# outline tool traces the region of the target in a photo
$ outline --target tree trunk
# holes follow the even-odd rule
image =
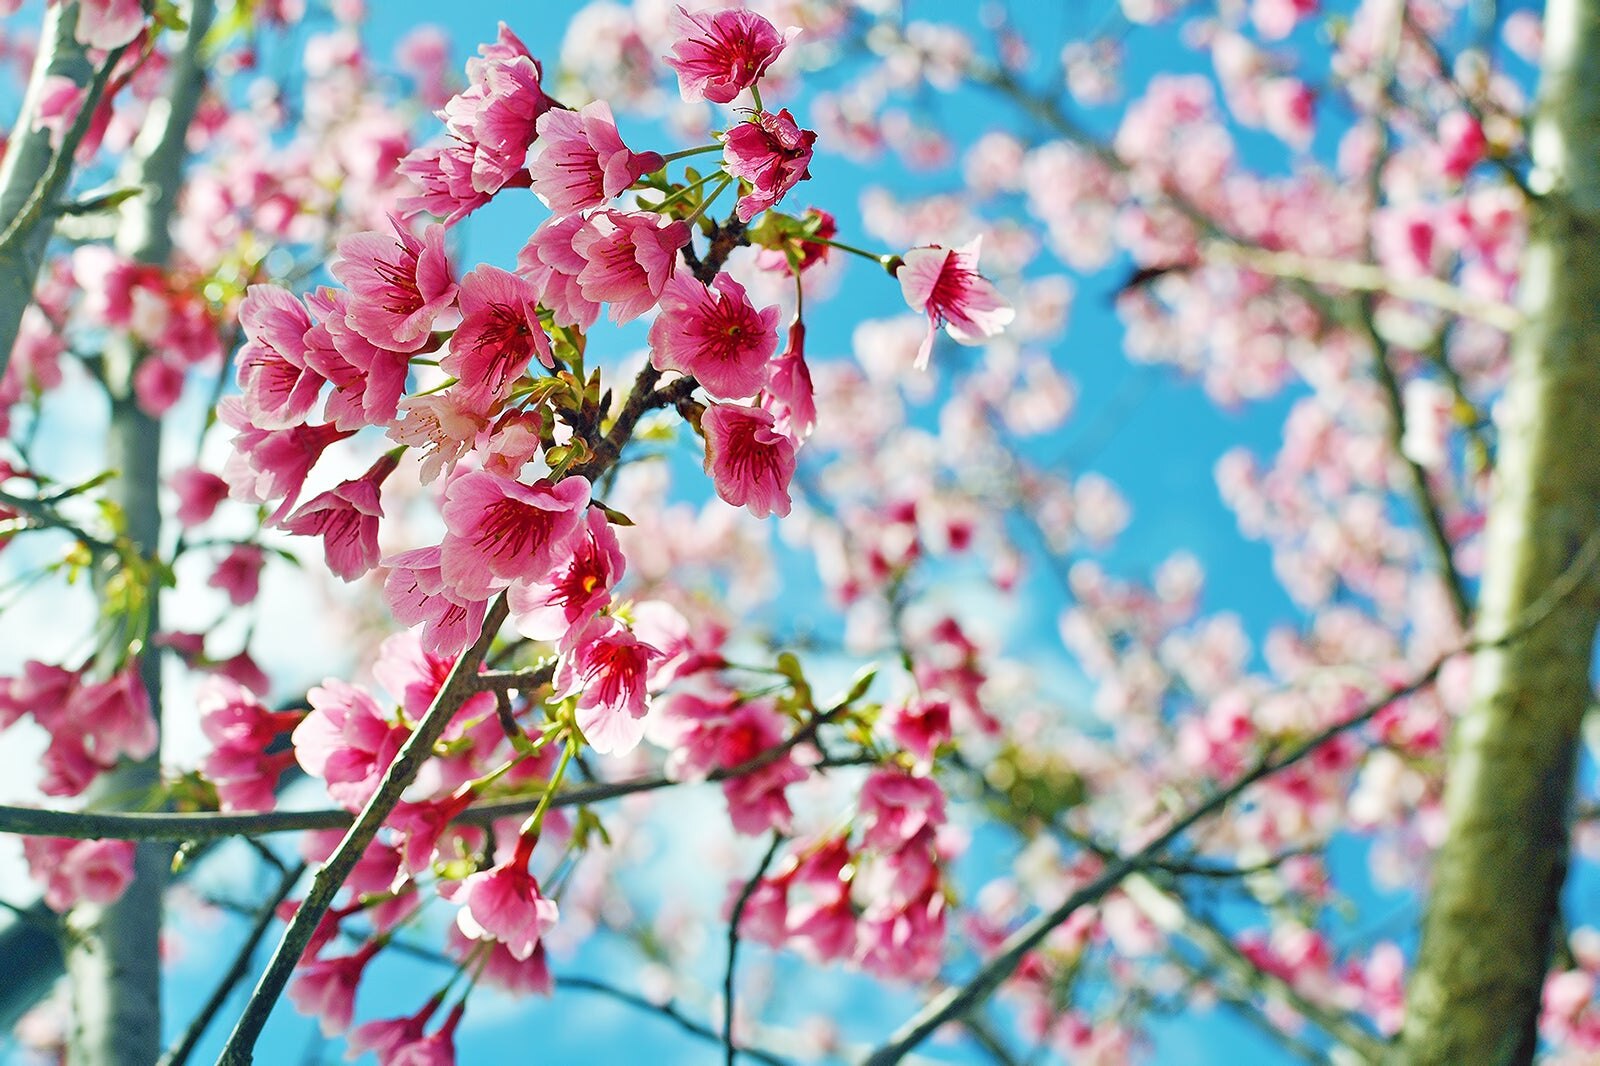
[[[1529,631],[1476,660],[1472,704],[1455,728],[1446,792],[1447,836],[1437,859],[1419,958],[1410,984],[1401,1056],[1412,1064],[1526,1063],[1537,1047],[1536,1023],[1566,869],[1568,818],[1581,718],[1592,699],[1590,670],[1600,599],[1592,574]],[[1526,321],[1514,337],[1510,384],[1499,414],[1500,453],[1491,500],[1477,634],[1484,641],[1517,631],[1552,601],[1533,610],[1600,523],[1600,0],[1551,0],[1547,7],[1540,98],[1533,129],[1533,187],[1543,195],[1533,204],[1519,299]]]
[[[135,878],[121,898],[109,906],[80,906],[70,914],[66,966],[72,991],[71,1061],[99,1066],[147,1066],[161,1055],[159,938],[171,850],[168,845],[148,841],[137,846]],[[122,180],[148,190],[124,204],[116,238],[117,251],[141,263],[167,267],[172,249],[170,225],[186,158],[185,139],[206,81],[200,50],[212,18],[214,0],[193,0],[186,13],[190,28],[174,59],[168,93],[154,104],[132,152]],[[112,403],[108,467],[118,472],[113,493],[126,518],[129,535],[141,556],[154,559],[160,549],[160,423],[139,409],[133,389],[134,372],[147,353],[126,336],[107,341],[105,367]],[[156,794],[160,786],[159,754],[143,763],[123,765],[97,783],[96,794],[135,802]],[[141,660],[141,674],[159,723],[161,704],[161,655],[146,643]],[[147,634],[159,631],[159,581],[151,581]]]

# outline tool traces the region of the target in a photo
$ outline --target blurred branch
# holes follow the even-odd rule
[[[726,1066],[734,1066],[738,1054],[734,1039],[736,961],[740,937],[739,926],[749,900],[770,866],[784,838],[781,833],[774,831],[771,842],[756,870],[743,886],[730,914],[727,938],[727,958],[724,981],[724,1018],[723,1039]]]

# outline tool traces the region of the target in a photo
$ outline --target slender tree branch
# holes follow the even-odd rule
[[[784,836],[774,830],[772,840],[756,870],[743,886],[730,914],[727,938],[727,960],[724,979],[724,1022],[722,1040],[724,1045],[726,1066],[735,1066],[738,1050],[734,1041],[736,957],[740,940],[739,926],[749,900],[774,859]]]
[[[713,1029],[687,1016],[672,1003],[658,1004],[643,997],[592,978],[577,976],[562,976],[555,979],[558,989],[574,989],[595,993],[639,1009],[661,1015],[692,1035],[714,1043],[721,1043],[723,1038]],[[789,1066],[788,1060],[759,1048],[744,1046],[737,1049],[740,1053],[767,1066]]]
[[[277,906],[288,896],[306,868],[304,862],[282,869],[282,876],[274,892],[257,910],[254,921],[243,944],[225,973],[181,1037],[160,1059],[159,1066],[183,1066],[233,991],[248,974],[252,958],[274,919]]]

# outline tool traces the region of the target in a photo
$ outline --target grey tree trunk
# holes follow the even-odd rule
[[[65,958],[72,999],[71,1061],[99,1066],[149,1066],[162,1051],[159,941],[171,848],[149,841],[137,847],[135,879],[121,898],[109,906],[82,906],[71,912]],[[201,46],[212,19],[214,0],[192,0],[185,13],[191,28],[175,55],[167,94],[154,103],[122,177],[128,185],[144,185],[147,192],[124,203],[116,237],[117,250],[141,263],[166,266],[172,251],[170,225],[186,157],[185,139],[205,84]],[[136,550],[147,559],[160,551],[160,424],[137,407],[133,386],[134,372],[146,354],[127,337],[108,342],[105,363],[107,385],[113,397],[107,466],[119,473],[113,488]],[[143,763],[124,765],[98,782],[97,793],[127,801],[155,795],[160,785],[159,754]],[[161,656],[147,646],[141,660],[141,676],[159,720],[161,704]],[[159,583],[148,588],[148,634],[159,630]]]
[[[1530,631],[1499,650],[1484,651],[1476,662],[1472,704],[1455,729],[1446,794],[1448,833],[1437,860],[1418,962],[1409,987],[1400,1057],[1414,1064],[1525,1063],[1536,1052],[1536,1022],[1566,868],[1568,818],[1581,718],[1592,699],[1590,668],[1600,604],[1600,585],[1591,576]],[[1515,630],[1600,524],[1600,52],[1600,0],[1551,0],[1547,7],[1540,93],[1533,132],[1534,188],[1544,195],[1533,207],[1519,299],[1526,321],[1513,340],[1511,379],[1499,418],[1500,452],[1490,509],[1477,634],[1487,640]]]

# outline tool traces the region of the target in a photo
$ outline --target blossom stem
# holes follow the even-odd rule
[[[723,175],[723,179],[701,203],[694,213],[685,220],[688,224],[692,225],[698,221],[701,216],[705,214],[710,207],[720,195],[734,180],[731,175]]]
[[[680,159],[722,150],[723,146],[719,141],[710,144],[704,145],[667,154],[662,157],[664,165]]]
[[[720,176],[725,176],[720,168],[671,194],[650,209],[659,213],[672,204],[682,199],[691,193],[701,188],[710,181]]]
[[[561,757],[538,805],[523,825],[520,832],[523,837],[538,833],[542,825],[542,820],[559,788],[578,745],[576,733],[568,735]]]
[[[819,236],[802,237],[802,243],[818,243],[850,253],[871,261],[881,266],[885,266],[896,257],[892,255],[876,253],[836,240]]]

